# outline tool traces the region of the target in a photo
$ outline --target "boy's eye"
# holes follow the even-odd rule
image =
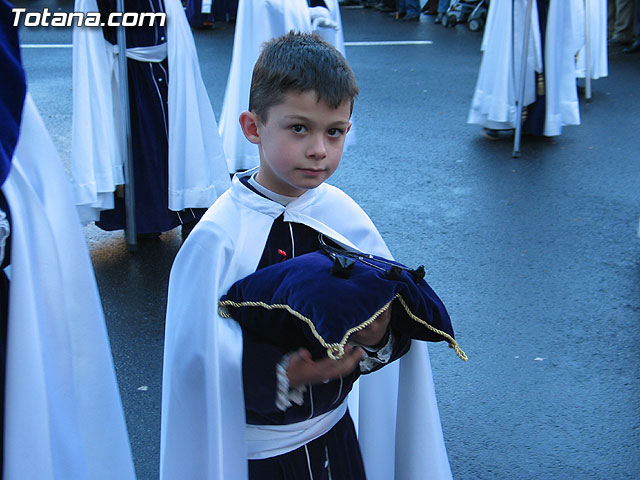
[[[343,132],[343,130],[336,128],[332,128],[328,130],[328,135],[332,137],[336,137],[340,136]]]
[[[291,127],[294,132],[297,133],[303,133],[306,131],[306,127],[302,126],[304,125],[294,125]]]

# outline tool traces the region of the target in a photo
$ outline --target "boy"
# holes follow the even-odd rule
[[[279,37],[292,30],[304,32],[311,32],[315,29],[325,35],[338,48],[345,49],[341,31],[339,7],[335,1],[310,0],[241,0],[238,4],[232,58],[219,122],[221,135],[229,172],[233,173],[256,167],[259,163],[258,147],[246,141],[238,120],[239,116],[248,106],[252,70],[264,43],[275,37]]]
[[[371,221],[347,194],[324,183],[338,167],[357,89],[351,68],[335,49],[314,35],[291,33],[267,43],[254,68],[248,112],[240,114],[240,123],[247,140],[259,146],[260,167],[235,176],[232,186],[206,214],[176,257],[170,279],[165,344],[161,449],[161,478],[245,479],[278,479],[310,478],[365,479],[364,469],[369,480],[451,478],[442,436],[426,347],[421,342],[412,342],[409,352],[399,361],[355,384],[349,399],[351,416],[347,414],[345,398],[360,373],[375,370],[406,352],[410,341],[387,333],[388,315],[354,339],[372,352],[350,346],[342,360],[311,360],[308,351],[281,352],[243,333],[235,322],[218,316],[218,300],[233,283],[259,268],[318,249],[318,232],[363,251],[390,258],[390,253]]]

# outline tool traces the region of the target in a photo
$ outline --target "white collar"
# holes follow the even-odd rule
[[[285,206],[270,199],[257,194],[241,183],[240,178],[254,175],[258,171],[259,167],[254,168],[234,175],[229,193],[235,200],[249,208],[259,211],[275,218],[286,212],[292,213],[305,211],[309,206],[318,201],[326,194],[328,187],[324,183],[313,189],[308,190],[300,196],[294,199]]]
[[[268,198],[286,207],[290,203],[299,197],[288,196],[282,195],[275,192],[260,184],[256,179],[256,174],[252,174],[252,175],[248,177],[248,183],[259,192]]]

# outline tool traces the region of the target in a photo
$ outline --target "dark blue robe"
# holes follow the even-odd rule
[[[24,71],[22,67],[17,28],[12,25],[14,16],[11,10],[12,6],[4,0],[0,0],[0,68],[2,72],[0,76],[0,187],[10,173],[13,154],[18,141],[22,111],[26,93],[26,83]],[[9,294],[10,282],[3,269],[10,264],[10,251],[11,235],[6,239],[4,255],[0,259],[0,478],[3,467],[4,435],[4,404],[5,398],[6,356],[8,321]],[[11,226],[11,217],[9,205],[0,189],[0,209],[5,213]]]
[[[546,110],[546,95],[545,91],[546,87],[545,77],[544,73],[536,73],[536,100],[531,104],[526,107],[526,118],[522,126],[523,132],[534,135],[540,136],[544,135],[544,129]],[[542,61],[544,66],[544,55],[546,26],[548,11],[548,0],[537,0],[538,17],[541,43]]]
[[[243,336],[243,372],[246,418],[248,424],[275,425],[297,423],[325,413],[339,406],[346,398],[360,374],[358,368],[347,377],[307,388],[302,406],[293,405],[284,411],[279,410],[275,403],[277,389],[276,366],[286,353],[244,331]],[[249,480],[286,480],[309,479],[309,468],[311,468],[314,480],[324,479],[365,480],[365,473],[354,427],[349,412],[326,434],[304,446],[285,454],[261,460],[249,460]],[[305,225],[285,222],[280,215],[273,224],[257,269],[291,258],[295,243],[295,256],[319,250],[318,232]],[[390,362],[397,359],[409,350],[411,339],[393,330],[394,347]],[[245,180],[244,185],[257,193]]]

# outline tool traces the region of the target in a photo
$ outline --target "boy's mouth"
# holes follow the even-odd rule
[[[316,175],[321,173],[324,172],[324,169],[314,168],[299,168],[300,171],[306,174],[311,175]]]

